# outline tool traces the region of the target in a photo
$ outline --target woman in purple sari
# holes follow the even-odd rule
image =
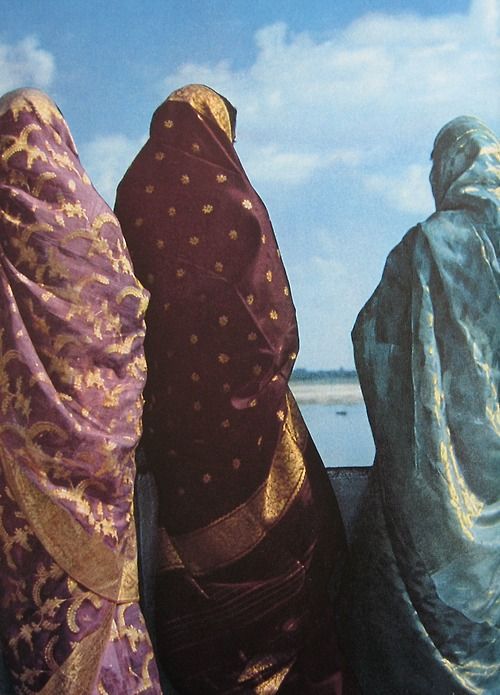
[[[18,90],[0,98],[0,563],[0,629],[6,661],[17,693],[107,694],[161,693],[151,645],[138,604],[135,533],[133,515],[134,450],[141,430],[142,390],[145,376],[143,318],[149,296],[134,276],[118,222],[92,186],[79,161],[76,149],[61,113],[50,99],[37,90]]]

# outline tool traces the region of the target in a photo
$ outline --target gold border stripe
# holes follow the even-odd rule
[[[306,477],[305,461],[303,453],[307,439],[307,432],[292,395],[288,391],[287,398],[288,410],[282,437],[275,454],[268,477],[264,483],[252,496],[249,500],[224,517],[213,522],[208,526],[190,533],[169,537],[166,531],[162,529],[162,549],[163,561],[160,566],[163,571],[185,568],[193,575],[203,575],[236,561],[252,550],[281,518],[298,494]]]
[[[113,618],[114,607],[110,606],[109,614],[104,618],[100,627],[77,643],[71,653],[58,670],[53,674],[38,695],[60,695],[64,693],[75,695],[88,695],[94,691],[99,674],[101,661],[107,642],[109,641]]]
[[[56,504],[33,483],[11,457],[4,453],[3,466],[8,484],[17,502],[24,512],[35,534],[58,565],[71,577],[88,589],[111,601],[130,602],[138,600],[138,591],[136,558],[127,559],[103,544],[102,538],[90,534],[74,519],[68,511]]]

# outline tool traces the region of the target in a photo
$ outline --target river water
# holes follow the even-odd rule
[[[352,392],[346,393],[346,386],[322,385],[311,398],[311,387],[306,391],[304,386],[291,385],[306,423],[326,466],[330,467],[343,466],[369,466],[373,464],[375,449],[365,407],[360,394],[352,386]]]

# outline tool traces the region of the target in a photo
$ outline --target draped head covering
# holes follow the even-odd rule
[[[498,516],[500,500],[500,421],[498,397],[500,335],[498,206],[500,148],[497,137],[476,118],[462,116],[441,129],[434,144],[431,181],[438,212],[410,231],[390,254],[379,286],[360,314],[353,331],[356,362],[377,448],[369,498],[353,561],[350,609],[347,615],[362,681],[379,693],[403,692],[410,683],[413,692],[430,692],[438,694],[495,692],[499,684],[500,529]]]
[[[475,211],[495,223],[498,219],[498,148],[496,135],[477,118],[464,116],[455,119],[443,127],[436,137],[432,154],[433,164],[430,179],[437,211],[465,209],[470,212]]]
[[[139,278],[151,292],[146,343],[148,370],[143,442],[158,482],[163,540],[157,618],[163,662],[177,685],[187,692],[262,692],[275,692],[289,675],[301,649],[313,632],[313,616],[326,612],[326,582],[344,541],[337,510],[325,473],[287,386],[298,348],[297,324],[288,282],[266,208],[250,184],[233,147],[235,110],[225,99],[206,86],[191,85],[173,93],[153,114],[149,139],[119,185],[116,208]],[[339,676],[339,665],[332,659],[319,667],[318,681]]]
[[[7,641],[8,659],[15,677],[38,692],[38,683],[44,684],[43,692],[71,691],[77,681],[85,693],[97,682],[104,645],[114,642],[111,630],[118,604],[122,604],[121,623],[126,628],[125,610],[134,613],[140,657],[136,679],[144,683],[141,668],[153,654],[137,606],[136,546],[132,504],[135,447],[141,432],[142,390],[145,378],[144,315],[149,295],[135,278],[117,219],[92,186],[79,161],[74,141],[57,106],[41,91],[26,89],[9,93],[0,99],[0,520],[4,563],[0,583],[3,616],[2,634]],[[91,602],[97,614],[82,619],[79,611],[85,599]]]

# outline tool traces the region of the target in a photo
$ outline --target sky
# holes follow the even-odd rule
[[[379,282],[386,257],[408,229],[434,211],[428,178],[433,140],[441,127],[456,115],[475,114],[500,135],[499,42],[500,0],[371,0],[307,0],[190,0],[186,2],[163,0],[71,0],[18,0],[3,8],[0,29],[0,93],[25,85],[42,88],[57,102],[70,126],[84,165],[99,192],[112,207],[117,183],[146,139],[152,113],[173,89],[193,81],[207,84],[223,94],[238,108],[237,150],[251,181],[268,207],[290,281],[299,323],[301,346],[297,366],[310,369],[353,368],[350,332],[357,315]]]

